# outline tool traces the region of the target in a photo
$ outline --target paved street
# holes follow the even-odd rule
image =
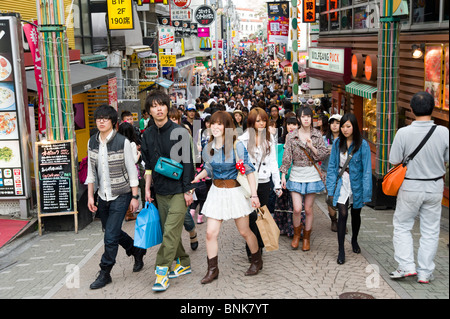
[[[392,210],[381,211],[365,207],[362,211],[362,222],[359,240],[362,254],[354,254],[351,250],[350,238],[351,226],[346,243],[346,264],[337,266],[337,235],[329,230],[330,223],[322,196],[316,200],[311,252],[291,251],[289,237],[280,236],[280,250],[263,254],[264,269],[255,277],[243,276],[249,264],[244,249],[244,242],[238,233],[233,221],[224,222],[219,239],[219,279],[208,285],[199,284],[206,271],[205,224],[198,225],[199,247],[195,252],[190,249],[188,233],[183,231],[183,241],[192,261],[192,274],[170,280],[170,287],[166,292],[156,293],[151,290],[155,277],[153,268],[157,246],[149,249],[144,259],[145,267],[138,273],[132,273],[133,259],[126,256],[124,250],[120,248],[116,264],[111,274],[113,282],[102,289],[90,290],[89,285],[94,280],[99,269],[98,265],[103,251],[103,235],[99,221],[94,221],[77,234],[73,232],[50,232],[40,237],[34,232],[0,249],[0,298],[7,299],[29,298],[60,299],[131,299],[167,299],[176,298],[209,299],[337,299],[343,293],[358,292],[370,295],[377,299],[449,299],[449,250],[448,215],[442,219],[439,247],[436,258],[435,281],[427,285],[420,285],[412,278],[393,281],[387,276],[396,266],[393,256],[392,233]],[[134,234],[134,222],[124,222],[124,229],[130,234]],[[417,222],[413,232],[417,249],[419,230]]]

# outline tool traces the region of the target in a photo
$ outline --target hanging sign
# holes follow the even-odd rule
[[[158,35],[159,39],[158,44],[160,49],[171,49],[174,47],[175,39],[175,27],[165,26],[163,27],[158,27]]]
[[[316,1],[314,0],[304,0],[303,3],[303,23],[312,23],[316,22]]]
[[[115,30],[134,29],[132,0],[107,0],[108,16],[108,24],[110,30]]]
[[[198,7],[197,8],[194,13],[194,17],[198,24],[205,26],[207,26],[213,23],[215,19],[216,15],[215,10],[210,6],[206,5],[202,5]]]
[[[159,57],[160,59],[160,63],[162,67],[175,67],[176,65],[176,55],[161,55],[160,53]]]
[[[189,6],[191,2],[191,0],[174,0],[174,4],[178,7],[183,8],[185,8]]]

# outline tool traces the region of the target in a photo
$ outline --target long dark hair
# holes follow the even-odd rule
[[[342,126],[349,120],[353,128],[353,132],[352,134],[355,152],[359,149],[362,143],[362,137],[359,128],[357,120],[355,115],[351,113],[347,113],[343,115],[340,121],[339,143],[339,148],[341,152],[345,153],[347,150],[347,138],[343,135],[342,130]]]
[[[138,143],[138,139],[135,131],[133,127],[130,123],[126,122],[124,122],[119,125],[118,133],[119,133],[127,138],[130,142],[135,142],[137,145]]]

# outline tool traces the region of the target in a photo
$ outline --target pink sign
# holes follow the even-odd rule
[[[199,27],[198,30],[198,37],[210,37],[210,28],[208,27]]]
[[[39,50],[38,39],[38,31],[36,27],[26,22],[23,26],[24,32],[28,42],[33,59],[34,64],[35,78],[37,86],[38,99],[39,103],[38,108],[38,130],[39,134],[45,134],[46,130],[46,120],[44,103],[43,98],[42,82],[41,63],[41,58]],[[37,25],[37,20],[33,22]]]
[[[117,77],[113,77],[113,78],[108,79],[108,102],[113,108],[117,110],[118,108],[117,88]]]

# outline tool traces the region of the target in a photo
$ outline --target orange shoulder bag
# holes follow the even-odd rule
[[[437,127],[437,125],[433,125],[427,134],[422,141],[414,151],[399,164],[390,169],[384,177],[383,179],[382,186],[383,193],[389,196],[397,196],[399,190],[405,178],[407,167],[408,162],[413,159],[420,150],[421,149]]]

